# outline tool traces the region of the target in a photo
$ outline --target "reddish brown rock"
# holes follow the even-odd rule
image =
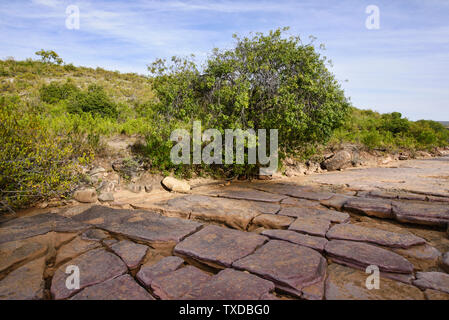
[[[250,233],[209,225],[193,235],[176,245],[174,252],[179,255],[194,259],[217,268],[230,267],[233,262],[255,251],[255,249],[268,240],[266,237],[254,233]]]
[[[44,298],[44,280],[43,275],[45,267],[45,256],[36,260],[30,262],[8,274],[5,278],[0,281],[0,300],[38,300]]]
[[[287,229],[288,227],[295,219],[291,217],[271,214],[262,214],[253,219],[252,224],[253,224],[258,227],[263,227],[269,229]]]
[[[441,258],[441,253],[434,247],[427,244],[423,244],[425,245],[414,246],[410,248],[406,249],[392,249],[397,253],[406,258],[414,265],[414,270],[426,270],[432,268],[437,267],[440,256]]]
[[[157,276],[151,283],[151,287],[155,296],[156,296],[163,300],[183,299],[184,296],[196,288],[200,287],[203,284],[210,280],[211,276],[197,268],[192,266],[187,266],[164,275]]]
[[[372,199],[360,198],[358,199],[351,199],[346,202],[343,207],[346,211],[352,212],[360,214],[382,218],[394,218],[392,211],[391,201],[376,199]]]
[[[445,205],[430,203],[432,204],[420,203],[414,203],[412,204],[408,203],[394,202],[392,208],[397,220],[401,222],[435,226],[440,226],[445,227],[449,222],[449,206]]]
[[[330,240],[325,247],[325,251],[332,260],[338,263],[353,267],[364,269],[370,265],[374,265],[378,266],[380,271],[392,273],[409,274],[413,273],[413,265],[406,259],[395,253],[373,245],[349,241],[339,240]]]
[[[151,283],[155,277],[169,273],[178,269],[184,264],[184,260],[178,257],[174,256],[170,256],[162,259],[154,264],[148,264],[143,265],[139,271],[136,276],[138,280],[148,288],[150,288]]]
[[[102,230],[96,229],[89,229],[82,233],[81,238],[81,239],[85,240],[94,241],[101,241],[108,238],[109,237],[108,233]]]
[[[379,289],[374,288],[369,290],[366,285],[367,278],[371,275],[359,270],[347,267],[337,264],[332,264],[328,266],[328,275],[326,282],[325,299],[328,300],[423,300],[425,295],[417,288],[411,285],[384,278],[380,278]]]
[[[98,226],[113,233],[125,235],[129,238],[148,243],[152,247],[164,246],[165,247],[172,247],[187,236],[197,231],[202,226],[199,223],[182,219],[165,217],[148,211],[116,209],[100,206],[95,206],[78,215],[73,217],[73,219]]]
[[[307,186],[299,186],[294,184],[276,183],[262,183],[253,186],[256,188],[268,192],[281,194],[297,198],[311,200],[320,200],[329,199],[336,194],[326,192],[322,192],[311,187]]]
[[[292,206],[304,208],[322,208],[322,207],[319,202],[310,200],[288,197],[288,198],[282,200],[281,203],[283,205],[288,206]]]
[[[160,204],[163,209],[172,212],[186,212],[188,217],[195,220],[218,223],[228,226],[235,229],[246,230],[251,221],[257,216],[261,214],[274,214],[278,212],[280,208],[278,204],[254,202],[255,201],[236,200],[198,195],[189,195],[187,196],[179,197]]]
[[[268,280],[273,281],[278,289],[294,295],[300,297],[303,293],[304,288],[323,283],[325,276],[327,263],[323,256],[316,251],[309,248],[283,241],[273,240],[256,250],[256,252],[233,263],[233,267],[242,270],[246,270]],[[320,292],[313,292],[313,295],[302,296],[308,299],[321,299],[324,293],[323,290]]]
[[[12,267],[17,264],[24,262],[29,261],[46,254],[48,249],[46,244],[41,243],[32,241],[34,238],[26,239],[26,240],[11,242],[0,244],[0,273]]]
[[[324,238],[320,237],[316,237],[302,234],[292,231],[284,230],[265,230],[261,234],[268,237],[272,239],[287,241],[293,243],[307,247],[320,251],[320,252],[324,251],[325,246],[328,241]]]
[[[309,217],[305,218],[299,217],[290,225],[289,230],[307,234],[315,236],[325,237],[327,232],[330,227],[331,223],[329,220],[317,218]]]
[[[282,200],[286,198],[286,196],[284,196],[267,192],[251,189],[239,187],[226,187],[221,190],[217,191],[213,191],[207,194],[213,194],[226,198],[243,200],[258,201],[263,202],[278,203]]]
[[[380,229],[370,228],[360,226],[351,224],[338,224],[340,225],[335,225],[327,232],[326,237],[330,239],[347,240],[365,242],[391,247],[400,248],[409,248],[413,246],[424,244],[427,242],[423,239],[411,234],[403,234],[385,231]]]
[[[71,300],[156,300],[147,291],[137,284],[131,276],[127,274],[115,278],[86,288],[71,298]]]
[[[119,242],[112,245],[111,248],[125,263],[130,270],[137,268],[147,253],[148,247],[144,245],[138,244],[132,242],[127,240],[124,240]]]
[[[430,289],[426,289],[424,293],[426,297],[427,300],[449,300],[449,294],[439,291]]]
[[[416,272],[416,280],[413,281],[413,284],[423,290],[427,289],[431,289],[444,292],[449,294],[449,274],[444,273],[440,272]]]
[[[119,276],[125,273],[128,269],[121,259],[115,255],[102,249],[96,249],[83,254],[58,268],[53,277],[51,285],[51,293],[54,299],[65,299],[70,297],[86,287],[94,285]],[[66,286],[66,279],[71,274],[66,274],[66,269],[69,265],[78,266],[80,273],[80,289],[68,289]]]
[[[86,252],[100,247],[102,245],[95,241],[89,241],[83,240],[78,237],[68,243],[62,246],[57,253],[55,263],[55,265],[58,265],[76,257]]]
[[[0,243],[21,240],[48,233],[52,231],[61,232],[75,232],[85,230],[89,228],[89,226],[79,222],[74,221],[69,218],[64,217],[51,213],[44,213],[46,214],[41,214],[13,219],[3,223],[0,226]]]
[[[349,221],[350,217],[347,213],[339,212],[334,210],[313,208],[286,207],[282,208],[278,215],[293,217],[300,218],[317,218],[327,220],[334,223],[344,223]]]
[[[332,198],[320,201],[320,204],[329,208],[332,208],[341,211],[348,200],[349,201],[352,197],[341,195],[336,195],[332,197]]]
[[[272,299],[273,296],[269,294],[275,289],[274,284],[270,281],[263,279],[251,274],[231,269],[226,269],[221,271],[207,282],[201,286],[193,290],[185,297],[189,299],[200,300],[263,300]]]

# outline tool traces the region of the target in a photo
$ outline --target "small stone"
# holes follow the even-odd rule
[[[187,266],[164,275],[156,276],[154,280],[151,283],[151,287],[155,296],[156,296],[163,300],[181,299],[190,292],[210,280],[211,276],[197,268],[192,266]]]
[[[281,240],[286,241],[307,247],[317,250],[321,252],[324,251],[325,245],[327,244],[328,240],[324,238],[320,237],[316,237],[302,234],[292,231],[284,230],[267,230],[260,233],[263,235],[273,239]]]
[[[147,291],[137,284],[131,276],[127,274],[115,278],[86,288],[71,298],[70,300],[156,300]]]
[[[416,280],[413,281],[413,284],[423,290],[427,289],[431,289],[441,291],[449,294],[449,274],[444,273],[440,272],[416,272]]]
[[[93,203],[97,201],[97,194],[95,189],[87,189],[83,190],[79,190],[75,191],[74,196],[73,194],[74,199],[80,202],[85,203]]]
[[[126,264],[130,270],[137,268],[147,253],[148,247],[144,245],[138,244],[132,242],[127,240],[124,240],[119,242],[112,245],[111,248],[117,255],[121,257]]]
[[[403,234],[391,232],[373,228],[368,228],[352,224],[341,224],[333,226],[327,233],[326,236],[329,239],[348,240],[366,242],[390,247],[401,248],[407,248],[418,245],[425,244],[425,240],[411,234]]]
[[[145,185],[144,188],[145,188],[145,192],[147,193],[151,193],[153,189],[153,186],[151,185]]]
[[[183,266],[184,260],[179,257],[174,256],[170,256],[162,259],[154,264],[146,264],[142,266],[136,276],[139,281],[148,288],[150,288],[151,282],[158,276],[166,274],[176,270]]]
[[[101,202],[110,202],[114,201],[114,194],[109,192],[104,192],[103,194],[102,192],[98,198]]]
[[[162,181],[162,183],[165,187],[171,191],[173,191],[183,193],[188,193],[190,190],[190,186],[187,182],[181,181],[175,178],[171,177],[165,177]]]
[[[26,264],[13,271],[0,281],[0,300],[38,300],[44,298],[44,280],[43,275],[45,268],[45,257],[43,257]]]
[[[209,265],[216,268],[230,267],[233,262],[253,252],[261,245],[269,239],[265,237],[254,233],[244,232],[220,227],[212,225],[209,225],[196,233],[188,237],[177,245],[174,250],[176,254],[188,257]]]
[[[272,296],[268,294],[273,291],[275,287],[272,282],[258,277],[252,274],[231,269],[226,269],[221,271],[207,282],[198,288],[194,288],[185,298],[197,300],[266,300]]]
[[[299,217],[290,225],[289,230],[307,234],[315,236],[325,237],[326,234],[331,224],[330,220],[315,218],[303,218]]]

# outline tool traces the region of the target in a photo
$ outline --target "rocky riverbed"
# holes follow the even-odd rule
[[[185,194],[158,189],[151,192],[117,192],[113,201],[39,210],[0,221],[0,299],[251,299],[309,299],[313,300],[358,299],[449,299],[449,157],[436,159],[405,161],[391,168],[360,169],[270,181],[219,183],[195,186]],[[376,266],[380,272],[380,288],[369,290],[366,285],[367,266]],[[66,286],[68,266],[77,266],[80,272],[80,288],[70,289]]]

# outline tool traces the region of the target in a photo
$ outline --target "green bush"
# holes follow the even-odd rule
[[[0,101],[0,144],[2,148],[0,155],[0,202],[14,208],[20,208],[40,200],[58,196],[63,196],[72,191],[78,180],[77,170],[79,161],[84,162],[88,159],[84,157],[79,158],[75,156],[71,145],[65,142],[64,138],[51,134],[42,123],[37,115],[22,104],[18,97],[7,98],[1,96]]]
[[[303,44],[298,37],[283,37],[283,30],[278,29],[266,35],[258,33],[252,37],[239,38],[235,36],[236,44],[233,49],[222,51],[215,49],[201,72],[192,60],[173,58],[170,65],[164,60],[157,60],[148,68],[154,76],[152,83],[157,99],[151,107],[164,117],[167,123],[175,119],[184,123],[190,123],[194,120],[201,120],[204,127],[218,129],[223,132],[227,129],[275,129],[279,130],[279,139],[280,155],[297,152],[301,147],[324,143],[331,137],[333,130],[342,124],[349,107],[349,103],[335,78],[327,69],[327,60],[318,53],[313,44]],[[258,168],[247,166],[241,167],[235,166],[237,171]]]
[[[64,83],[52,82],[48,85],[43,85],[39,91],[41,100],[44,102],[52,104],[57,103],[62,100],[66,100],[73,94],[79,92],[79,90],[73,82],[68,80]]]
[[[93,84],[88,87],[87,91],[81,91],[77,92],[70,96],[67,107],[67,110],[71,113],[75,113],[79,114],[84,113],[89,113],[93,115],[98,115],[104,117],[116,118],[118,115],[117,106],[114,102],[106,93],[103,87],[95,84]]]

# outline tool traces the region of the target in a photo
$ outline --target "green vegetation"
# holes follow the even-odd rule
[[[402,117],[401,113],[395,112],[388,114],[382,114],[369,110],[360,110],[353,108],[342,127],[338,128],[334,133],[330,143],[333,144],[345,143],[349,142],[361,145],[368,149],[375,149],[393,152],[404,150],[416,151],[419,150],[425,150],[430,151],[437,147],[446,147],[449,143],[449,130],[440,123],[434,121],[422,120],[414,122],[410,121]]]
[[[442,124],[432,121],[408,121],[400,113],[383,114],[351,107],[338,83],[327,68],[328,62],[312,43],[304,44],[298,37],[285,37],[282,30],[276,30],[266,35],[258,33],[251,37],[237,38],[234,48],[222,51],[215,49],[201,69],[192,59],[173,58],[170,62],[158,60],[149,66],[150,77],[63,64],[56,52],[40,50],[41,60],[16,61],[12,59],[0,60],[0,172],[0,201],[12,207],[27,206],[38,200],[69,194],[81,178],[79,168],[103,152],[103,141],[109,137],[120,134],[142,136],[146,142],[134,149],[152,170],[166,173],[171,171],[188,177],[192,173],[230,176],[254,174],[259,166],[239,165],[189,166],[172,164],[169,155],[174,142],[170,141],[171,130],[182,128],[191,131],[193,120],[202,120],[202,128],[217,128],[224,134],[224,129],[279,128],[280,157],[293,156],[306,160],[320,150],[346,143],[354,143],[368,150],[384,150],[390,152],[405,150],[428,150],[449,145],[449,131]]]

